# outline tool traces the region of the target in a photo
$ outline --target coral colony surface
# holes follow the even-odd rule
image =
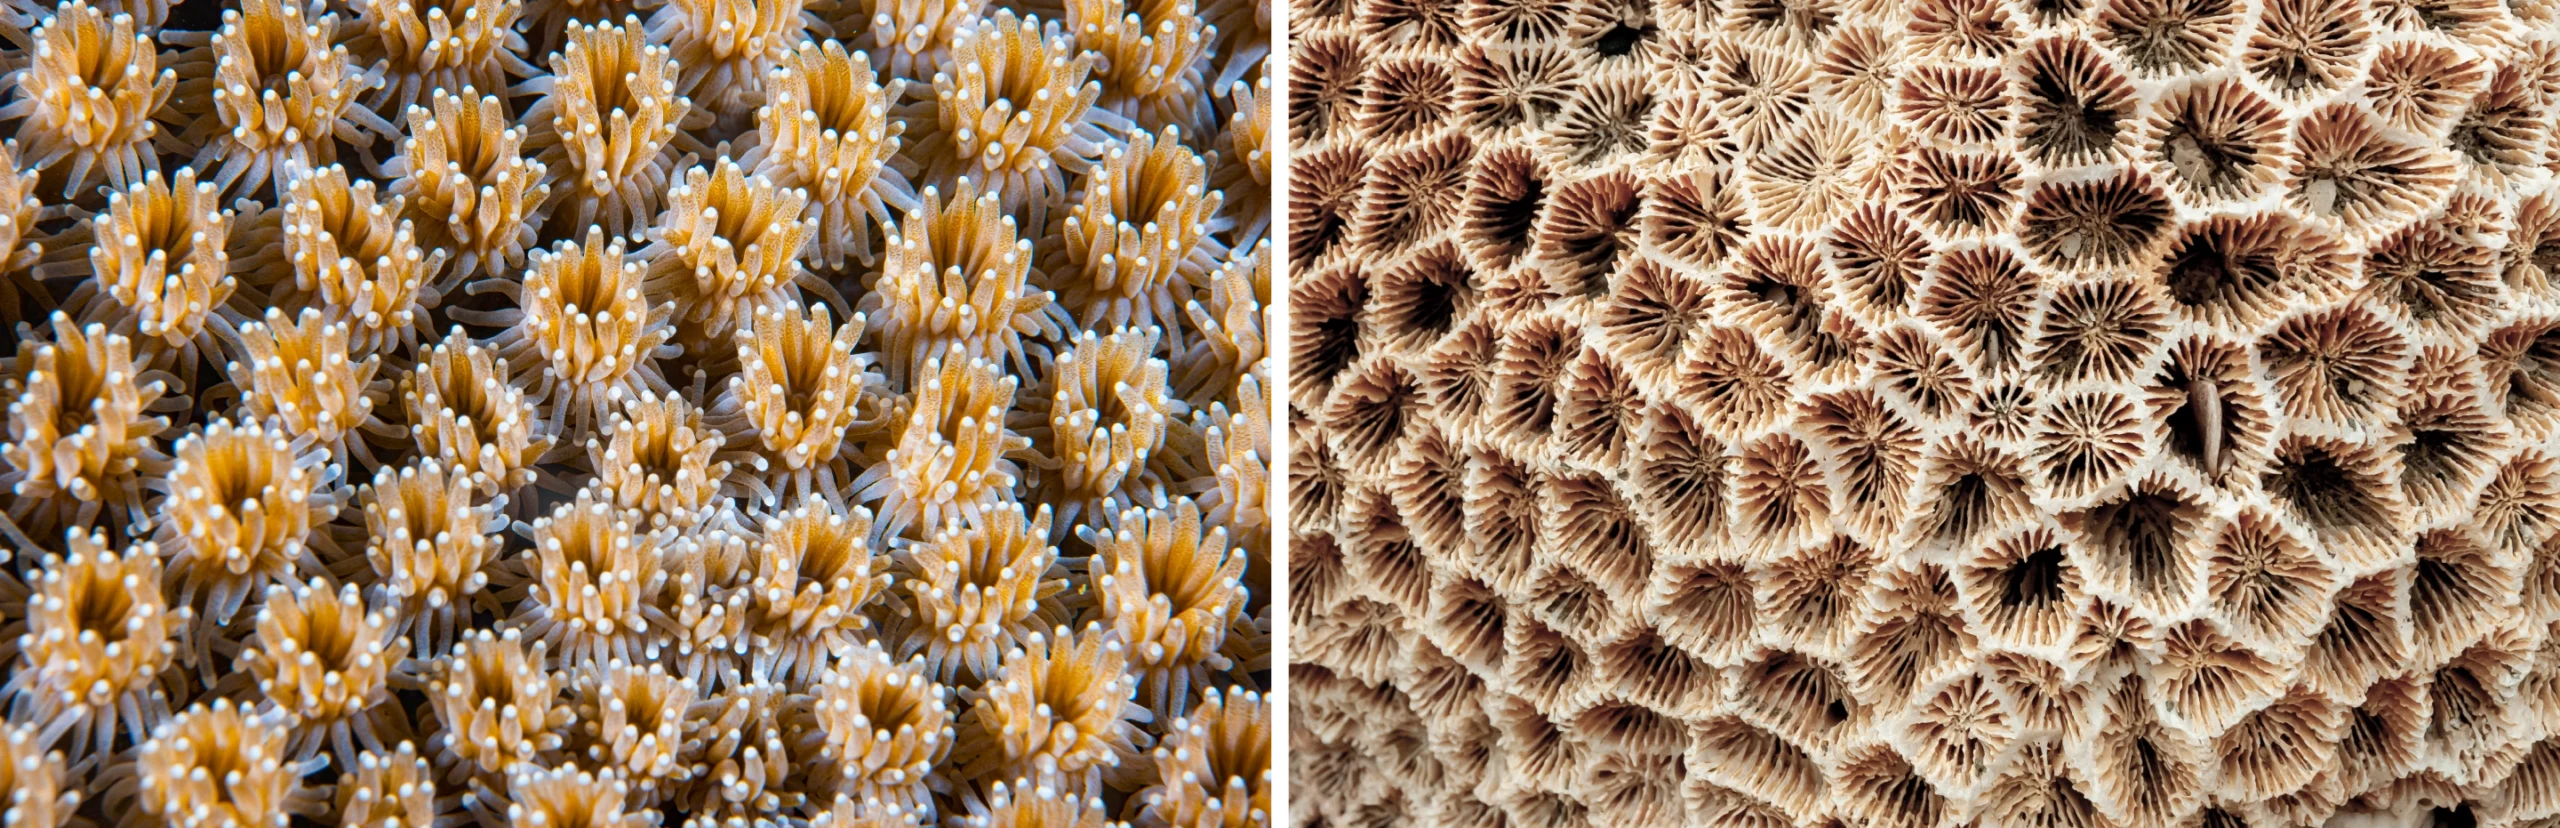
[[[1015,7],[978,0],[190,0],[4,0],[0,24],[0,312],[16,337],[1,353],[0,822],[15,828],[146,826],[1258,826],[1272,821],[1271,513],[1265,503],[1277,392],[1264,345],[1271,293],[1268,11],[1240,0],[1080,0]]]
[[[1992,826],[2560,825],[2560,178],[2560,3],[2515,0],[1301,0],[1289,18],[1291,557],[1293,818],[1301,824]]]

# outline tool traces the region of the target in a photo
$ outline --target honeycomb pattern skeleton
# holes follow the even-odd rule
[[[2040,826],[2319,825],[2333,817],[2543,826],[2559,820],[2560,490],[2560,4],[2466,0],[1298,0],[1290,18],[1291,557],[1293,817],[1303,824]]]

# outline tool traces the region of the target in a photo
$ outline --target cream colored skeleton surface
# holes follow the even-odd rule
[[[0,0],[0,318],[16,340],[0,353],[0,823],[17,828],[327,824],[379,826],[1258,826],[1272,821],[1271,516],[1265,504],[1276,385],[1263,343],[1271,301],[1269,8],[1251,1],[1083,0],[1015,6],[971,0],[190,0]]]
[[[1292,804],[1300,824],[2052,826],[2435,824],[2543,825],[2560,818],[2560,377],[2559,5],[2539,0],[1380,0],[1296,3],[1291,21]]]

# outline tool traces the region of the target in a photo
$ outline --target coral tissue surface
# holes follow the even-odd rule
[[[913,828],[1261,826],[1273,820],[1269,481],[1276,388],[1264,345],[1271,287],[1269,11],[1258,2],[884,0],[0,0],[0,328],[0,659],[0,823],[15,828],[218,826]]]
[[[2560,150],[2560,6],[2537,0],[1302,0],[1290,16],[1291,532],[1293,818],[1302,824],[1992,826],[2552,825],[2560,816]]]

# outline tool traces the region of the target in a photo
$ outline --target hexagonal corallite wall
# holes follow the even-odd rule
[[[2335,817],[2406,824],[2543,825],[2560,807],[2560,336],[2560,3],[2510,0],[1301,0],[1290,18],[1289,366],[1293,816],[1300,824],[2032,826],[2319,825]]]

